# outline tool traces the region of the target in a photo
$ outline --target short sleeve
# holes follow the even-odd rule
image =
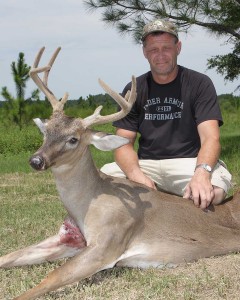
[[[220,127],[223,123],[222,117],[215,88],[211,80],[208,76],[204,75],[203,75],[200,81],[198,79],[198,86],[195,86],[196,90],[196,92],[193,107],[195,116],[195,120],[197,125],[205,121],[210,120],[217,120],[219,121],[219,125]]]

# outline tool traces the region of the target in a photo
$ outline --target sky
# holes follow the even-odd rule
[[[19,52],[24,52],[27,65],[32,65],[37,52],[42,46],[46,47],[40,66],[46,65],[52,54],[57,47],[62,47],[49,76],[48,86],[57,98],[61,98],[65,92],[69,92],[69,99],[77,99],[81,96],[85,98],[89,95],[105,93],[98,83],[98,78],[102,79],[117,92],[121,92],[124,87],[131,79],[132,75],[138,76],[148,71],[150,66],[143,56],[141,45],[136,45],[130,36],[121,36],[116,29],[105,24],[101,19],[101,10],[90,13],[83,4],[83,0],[26,0],[22,1],[16,0],[0,0],[0,88],[7,86],[10,92],[15,96],[15,91],[10,66],[13,61],[17,61]],[[232,93],[239,84],[237,81],[232,82],[225,82],[222,76],[217,74],[215,70],[207,70],[207,59],[217,54],[224,54],[231,51],[231,45],[226,44],[223,40],[216,39],[203,29],[193,28],[189,34],[180,33],[180,39],[182,43],[182,51],[178,59],[179,64],[206,74],[212,79],[218,95],[228,93]],[[27,84],[27,97],[36,87],[30,78]]]

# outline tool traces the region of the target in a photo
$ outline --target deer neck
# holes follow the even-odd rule
[[[57,167],[52,167],[52,171],[55,178],[57,188],[61,199],[70,216],[78,223],[79,227],[83,227],[81,223],[92,200],[96,198],[99,193],[99,188],[101,188],[101,179],[98,171],[95,166],[90,152],[89,147],[87,147],[81,157],[68,164]]]

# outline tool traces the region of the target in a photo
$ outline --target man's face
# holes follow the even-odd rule
[[[145,57],[149,62],[153,75],[162,76],[166,76],[170,75],[175,69],[177,65],[177,57],[181,50],[181,42],[176,40],[176,39],[173,35],[166,33],[156,35],[152,34],[146,37],[143,48],[143,52]]]

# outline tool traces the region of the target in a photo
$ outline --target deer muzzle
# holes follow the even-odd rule
[[[45,161],[43,157],[38,155],[34,155],[36,156],[32,156],[29,161],[30,164],[32,168],[36,169],[37,170],[44,170],[45,168]]]

